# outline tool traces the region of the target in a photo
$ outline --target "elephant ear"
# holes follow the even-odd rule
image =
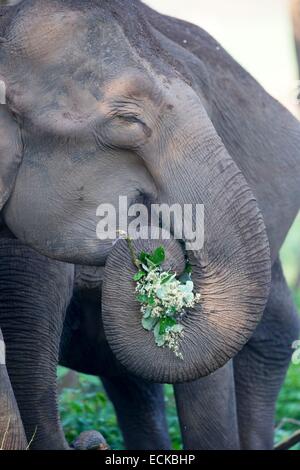
[[[3,64],[0,63],[0,212],[7,201],[13,188],[22,157],[23,148],[20,129],[15,119],[6,102],[6,86],[4,76]],[[7,18],[11,14],[13,5],[17,5],[19,1],[8,1],[1,4],[0,9],[0,53],[2,53],[2,46],[6,43],[4,33],[7,22]],[[2,63],[2,54],[1,55],[1,61]]]
[[[6,104],[0,104],[0,212],[7,201],[13,188],[17,174],[22,158],[22,144],[21,133],[18,125],[8,107]]]

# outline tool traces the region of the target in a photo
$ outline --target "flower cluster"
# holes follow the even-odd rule
[[[184,359],[180,350],[180,341],[184,335],[184,328],[181,322],[186,308],[193,308],[200,300],[200,294],[193,294],[194,287],[191,277],[190,269],[187,269],[181,278],[177,278],[176,274],[169,271],[163,271],[161,265],[165,259],[165,253],[163,247],[159,247],[152,253],[141,253],[135,264],[140,267],[134,279],[137,283],[136,287],[137,299],[141,304],[142,323],[144,330],[153,331],[157,346],[162,347],[168,347],[178,358]]]

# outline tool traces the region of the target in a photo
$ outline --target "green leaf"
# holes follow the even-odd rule
[[[147,330],[148,331],[152,331],[155,326],[158,320],[157,318],[153,318],[149,317],[150,318],[144,318],[143,316],[142,320],[142,324],[143,328]]]
[[[190,292],[191,293],[186,293],[184,296],[184,301],[187,303],[193,302],[195,297],[194,298],[194,294]]]
[[[144,317],[145,319],[149,317],[150,317],[150,316],[152,312],[152,308],[149,306],[148,306],[145,311],[143,315],[143,319]]]
[[[165,251],[163,247],[161,246],[160,245],[149,257],[150,261],[156,265],[160,265],[164,262],[165,258]]]
[[[155,339],[158,339],[160,335],[160,322],[159,320],[154,329],[154,335]]]
[[[165,340],[164,335],[161,335],[160,332],[160,326],[161,320],[160,322],[159,320],[154,329],[154,334],[156,345],[160,347],[164,345],[165,344]]]
[[[168,327],[173,327],[177,323],[175,319],[171,317],[165,317],[160,320],[159,325],[160,325],[159,332],[160,335],[164,335]]]
[[[160,336],[157,336],[156,340],[156,344],[158,347],[162,347],[165,343],[165,339],[164,336],[158,335]]]
[[[155,298],[151,295],[152,296],[148,297],[148,303],[150,306],[154,306],[155,304]]]
[[[156,296],[161,300],[163,300],[165,297],[165,289],[163,287],[159,287],[156,291]]]
[[[181,292],[186,293],[192,293],[193,291],[194,286],[192,281],[187,281],[186,283],[179,286],[178,288]]]
[[[143,294],[139,294],[138,296],[137,294],[136,300],[137,300],[141,303],[148,303],[148,296],[147,296]]]
[[[170,329],[171,329],[171,331],[178,333],[180,333],[184,330],[184,326],[181,324],[177,324],[173,325]]]
[[[171,315],[171,316],[176,314],[177,312],[178,314],[178,311],[176,307],[174,306],[173,306],[169,308],[168,311]]]
[[[191,274],[192,272],[192,266],[188,261],[186,264],[185,270],[184,272],[188,274]]]
[[[153,296],[148,297],[147,295],[143,294],[139,294],[138,296],[137,294],[136,300],[137,300],[141,303],[151,305],[149,306],[154,306],[155,304],[155,300]]]
[[[194,292],[193,291],[194,287],[193,281],[187,281],[185,285],[185,287],[184,291],[190,293]]]
[[[147,253],[143,251],[140,253],[138,258],[142,265],[150,267],[157,266],[161,265],[165,259],[165,252],[164,248],[161,246],[157,248],[151,253]]]
[[[144,271],[139,271],[134,275],[133,279],[134,281],[138,281],[143,278],[146,274]]]
[[[147,264],[147,259],[149,255],[146,252],[142,251],[139,256],[138,258],[143,264]]]
[[[176,277],[176,275],[174,274],[169,274],[167,275],[162,279],[160,283],[162,284],[160,285],[162,285],[168,282]]]
[[[191,281],[191,274],[186,272],[183,272],[183,274],[181,274],[179,278],[178,278],[181,283],[184,284],[190,281]]]

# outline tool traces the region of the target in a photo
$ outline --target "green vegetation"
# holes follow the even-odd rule
[[[78,374],[78,385],[74,388],[65,388],[60,395],[60,410],[62,422],[67,439],[71,443],[82,431],[91,429],[100,430],[103,435],[112,448],[118,450],[124,449],[123,443],[112,404],[108,399],[98,378],[82,374]],[[172,442],[173,449],[181,449],[181,444],[179,427],[172,385],[165,385],[165,396],[169,429]],[[63,378],[64,375],[68,373],[68,369],[59,367],[59,378]]]
[[[281,391],[277,404],[276,422],[277,426],[275,437],[275,441],[279,442],[290,436],[294,432],[300,428],[300,365],[291,365],[286,378],[284,386]],[[300,450],[300,443],[292,449]]]
[[[113,449],[124,449],[121,435],[118,426],[113,408],[104,391],[102,386],[97,378],[79,374],[76,388],[64,389],[60,395],[60,405],[61,415],[66,436],[70,442],[83,430],[93,429],[100,430]],[[276,418],[276,442],[283,440],[300,427],[300,365],[291,365],[277,403]],[[281,253],[285,274],[300,312],[300,217],[298,217],[288,236]],[[180,449],[181,445],[178,421],[172,387],[166,385],[165,392],[168,422],[173,448]],[[59,375],[60,381],[68,371],[59,367]],[[293,448],[300,451],[300,444]]]
[[[280,428],[276,430],[276,442],[283,440],[296,430],[300,428],[300,365],[295,365],[291,364],[283,387],[280,394],[277,404],[276,422],[277,426],[281,424]],[[281,252],[281,258],[286,278],[292,290],[295,302],[300,313],[300,214],[289,233]],[[294,449],[300,450],[299,443]]]
[[[78,385],[74,388],[65,388],[60,395],[60,409],[62,422],[67,439],[70,443],[83,431],[88,430],[99,430],[113,449],[123,449],[123,443],[112,404],[108,399],[97,377],[87,376],[83,374],[78,374]],[[59,376],[62,378],[69,370],[59,367]]]

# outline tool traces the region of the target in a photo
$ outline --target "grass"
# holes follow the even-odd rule
[[[295,303],[300,313],[300,214],[289,233],[281,252],[281,259],[287,281],[292,290]],[[291,364],[283,387],[279,396],[276,409],[276,422],[279,423],[284,419],[300,421],[300,365],[295,365]],[[289,436],[295,431],[300,428],[299,424],[293,423],[286,421],[281,428],[276,430],[275,441],[278,442]],[[300,443],[292,448],[300,451]]]
[[[64,389],[60,395],[60,409],[63,426],[68,440],[71,443],[80,432],[91,429],[100,430],[113,449],[123,449],[124,446],[112,405],[108,399],[98,378],[78,373],[78,384],[77,388]],[[281,425],[275,431],[275,442],[281,441],[300,428],[296,421],[300,421],[300,365],[291,364],[283,387],[280,393],[276,409],[276,426]],[[300,215],[292,228],[281,252],[281,258],[287,280],[293,292],[294,298],[300,313]],[[168,423],[173,449],[181,449],[181,441],[178,420],[172,386],[166,385],[165,390],[165,397]],[[67,373],[67,369],[59,368],[58,372],[60,380]],[[300,450],[299,443],[293,449]]]
[[[60,409],[62,422],[67,439],[71,443],[82,431],[91,429],[100,430],[112,448],[122,450],[124,446],[112,404],[108,399],[98,378],[79,374],[78,381],[78,387],[75,389],[64,389],[60,396]],[[279,429],[276,429],[275,438],[276,443],[281,441],[290,435],[300,427],[290,422],[281,422],[286,418],[300,421],[300,381],[299,366],[291,365],[284,386],[281,391],[277,404],[276,415],[276,425],[282,423]],[[172,448],[176,450],[181,449],[181,443],[179,426],[172,386],[166,384],[165,389],[165,397],[167,412],[168,425],[172,443]],[[68,373],[68,369],[60,368],[60,374]],[[299,443],[294,449],[300,450]]]
[[[60,396],[60,412],[63,425],[67,440],[71,443],[82,431],[89,430],[99,430],[113,449],[124,449],[123,443],[112,404],[108,399],[98,378],[82,374],[78,374],[78,385],[76,388],[64,389]],[[61,376],[69,371],[64,368],[59,368]]]
[[[59,400],[60,404],[60,413],[63,426],[67,440],[71,443],[83,430],[100,430],[110,446],[114,449],[123,450],[124,446],[122,438],[117,422],[113,406],[107,397],[100,381],[97,377],[88,376],[83,374],[78,374],[78,386],[74,388],[65,389],[61,392]],[[169,430],[172,442],[172,447],[176,450],[181,448],[180,432],[172,386],[166,384],[165,389],[165,398]],[[61,379],[69,370],[59,366],[58,374]]]
[[[283,422],[279,429],[276,429],[275,438],[276,443],[281,441],[290,435],[298,429],[300,429],[300,369],[299,365],[291,365],[286,378],[284,386],[281,391],[278,401],[277,400],[276,419],[277,425]],[[300,444],[298,444],[292,449],[300,450]],[[290,422],[293,420],[297,421],[299,422]]]

